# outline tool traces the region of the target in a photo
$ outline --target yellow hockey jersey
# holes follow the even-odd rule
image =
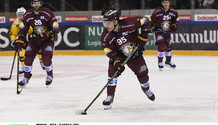
[[[20,24],[21,26],[22,21],[18,20],[20,19],[18,17],[13,23],[11,26],[10,31],[10,35],[9,33],[11,40],[12,41],[16,40],[20,29]],[[28,31],[27,35],[31,35],[33,33],[33,29],[30,25],[30,27]]]

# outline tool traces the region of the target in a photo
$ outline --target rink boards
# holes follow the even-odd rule
[[[54,55],[105,55],[103,51],[101,50],[70,50],[72,51],[68,50],[64,51],[56,50],[54,51]],[[173,55],[190,56],[218,56],[218,51],[188,51],[174,50],[173,53]],[[14,55],[14,51],[0,51],[0,56],[12,56]],[[145,55],[157,55],[157,51],[155,50],[145,50],[144,56]]]
[[[173,46],[174,51],[173,52],[174,55],[187,55],[210,56],[218,56],[218,21],[214,22],[212,21],[208,22],[198,21],[187,21],[183,22],[180,22],[180,26],[176,33],[172,33],[171,35]],[[101,44],[100,38],[104,28],[101,23],[85,22],[79,23],[60,23],[60,33],[58,34],[58,38],[55,44],[55,50],[54,55],[104,55]],[[10,42],[9,31],[11,25],[9,22],[4,24],[0,24],[0,56],[9,56],[13,55],[14,48],[10,46]],[[153,36],[153,33],[149,33],[149,39],[145,47],[145,55],[157,55],[157,46],[155,46],[155,40]]]

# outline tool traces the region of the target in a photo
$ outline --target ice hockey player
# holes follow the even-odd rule
[[[25,57],[24,74],[24,79],[18,83],[21,87],[27,84],[31,76],[32,66],[35,57],[39,50],[40,49],[42,49],[42,61],[44,66],[47,73],[47,76],[45,84],[49,86],[52,82],[53,78],[53,69],[52,60],[54,44],[54,40],[56,36],[59,31],[59,25],[56,19],[56,18],[51,10],[42,6],[42,0],[32,0],[31,5],[32,3],[32,9],[31,9],[25,13],[23,18],[23,22],[21,25],[22,28],[20,30],[18,39],[15,42],[15,47],[16,51],[17,51],[24,46],[24,43],[25,37],[30,26],[33,28],[33,36],[30,40],[26,49]]]
[[[10,30],[11,46],[15,47],[14,46],[15,40],[17,39],[20,28],[20,25],[23,20],[23,16],[26,12],[26,9],[23,7],[19,8],[18,8],[16,12],[17,17],[11,26]],[[30,27],[25,38],[26,38],[24,42],[25,42],[25,44],[21,51],[20,50],[20,55],[19,59],[21,63],[21,67],[22,66],[20,70],[19,68],[19,72],[21,75],[24,71],[24,63],[25,57],[26,47],[29,41],[30,38],[31,40],[33,30],[32,27]],[[41,54],[37,54],[38,57],[40,61],[40,63],[42,67],[43,68],[44,68],[42,62]]]
[[[158,66],[161,71],[164,67],[163,60],[164,54],[166,57],[165,65],[171,67],[171,68],[175,68],[177,66],[171,61],[172,55],[172,51],[173,47],[172,46],[172,42],[170,34],[171,32],[175,32],[177,30],[179,22],[178,17],[178,12],[173,8],[170,5],[171,0],[161,0],[162,5],[163,6],[156,9],[151,16],[151,26],[154,27],[155,34],[156,40],[155,44],[158,46],[158,51],[157,55],[158,59]]]
[[[155,100],[155,96],[151,90],[150,89],[148,72],[148,68],[142,55],[144,51],[144,45],[146,44],[148,35],[146,31],[149,26],[149,19],[145,17],[132,18],[128,18],[121,20],[119,20],[119,13],[115,10],[110,10],[105,13],[103,17],[103,21],[104,27],[106,27],[101,36],[101,40],[104,51],[107,57],[109,57],[108,80],[110,80],[113,75],[114,75],[117,70],[118,72],[118,76],[111,81],[107,87],[107,98],[103,101],[103,105],[107,107],[104,109],[110,109],[115,95],[115,91],[117,83],[117,78],[125,69],[125,67],[121,65],[135,47],[138,46],[139,48],[127,63],[127,66],[134,72],[137,77],[143,91],[149,99],[153,101]],[[138,28],[142,28],[142,32],[140,35],[137,29],[140,29]]]

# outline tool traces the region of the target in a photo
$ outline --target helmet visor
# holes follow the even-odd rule
[[[111,27],[114,26],[114,20],[112,21],[104,20],[103,22],[103,26],[107,28],[107,27]]]
[[[17,12],[17,16],[18,18],[23,17],[24,13],[23,12],[19,12],[18,14]]]

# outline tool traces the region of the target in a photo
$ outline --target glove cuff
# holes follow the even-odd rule
[[[24,45],[24,41],[20,40],[16,40],[15,43],[23,43]]]
[[[117,60],[120,60],[120,58],[118,54],[117,53],[113,55],[112,56],[110,59],[110,63],[113,64],[115,64],[113,63]]]
[[[113,66],[117,66],[115,65],[120,62],[120,60],[115,60],[113,64]]]
[[[147,42],[149,40],[147,39],[142,37],[142,36],[139,35],[137,36],[139,40],[140,39],[142,41]]]

